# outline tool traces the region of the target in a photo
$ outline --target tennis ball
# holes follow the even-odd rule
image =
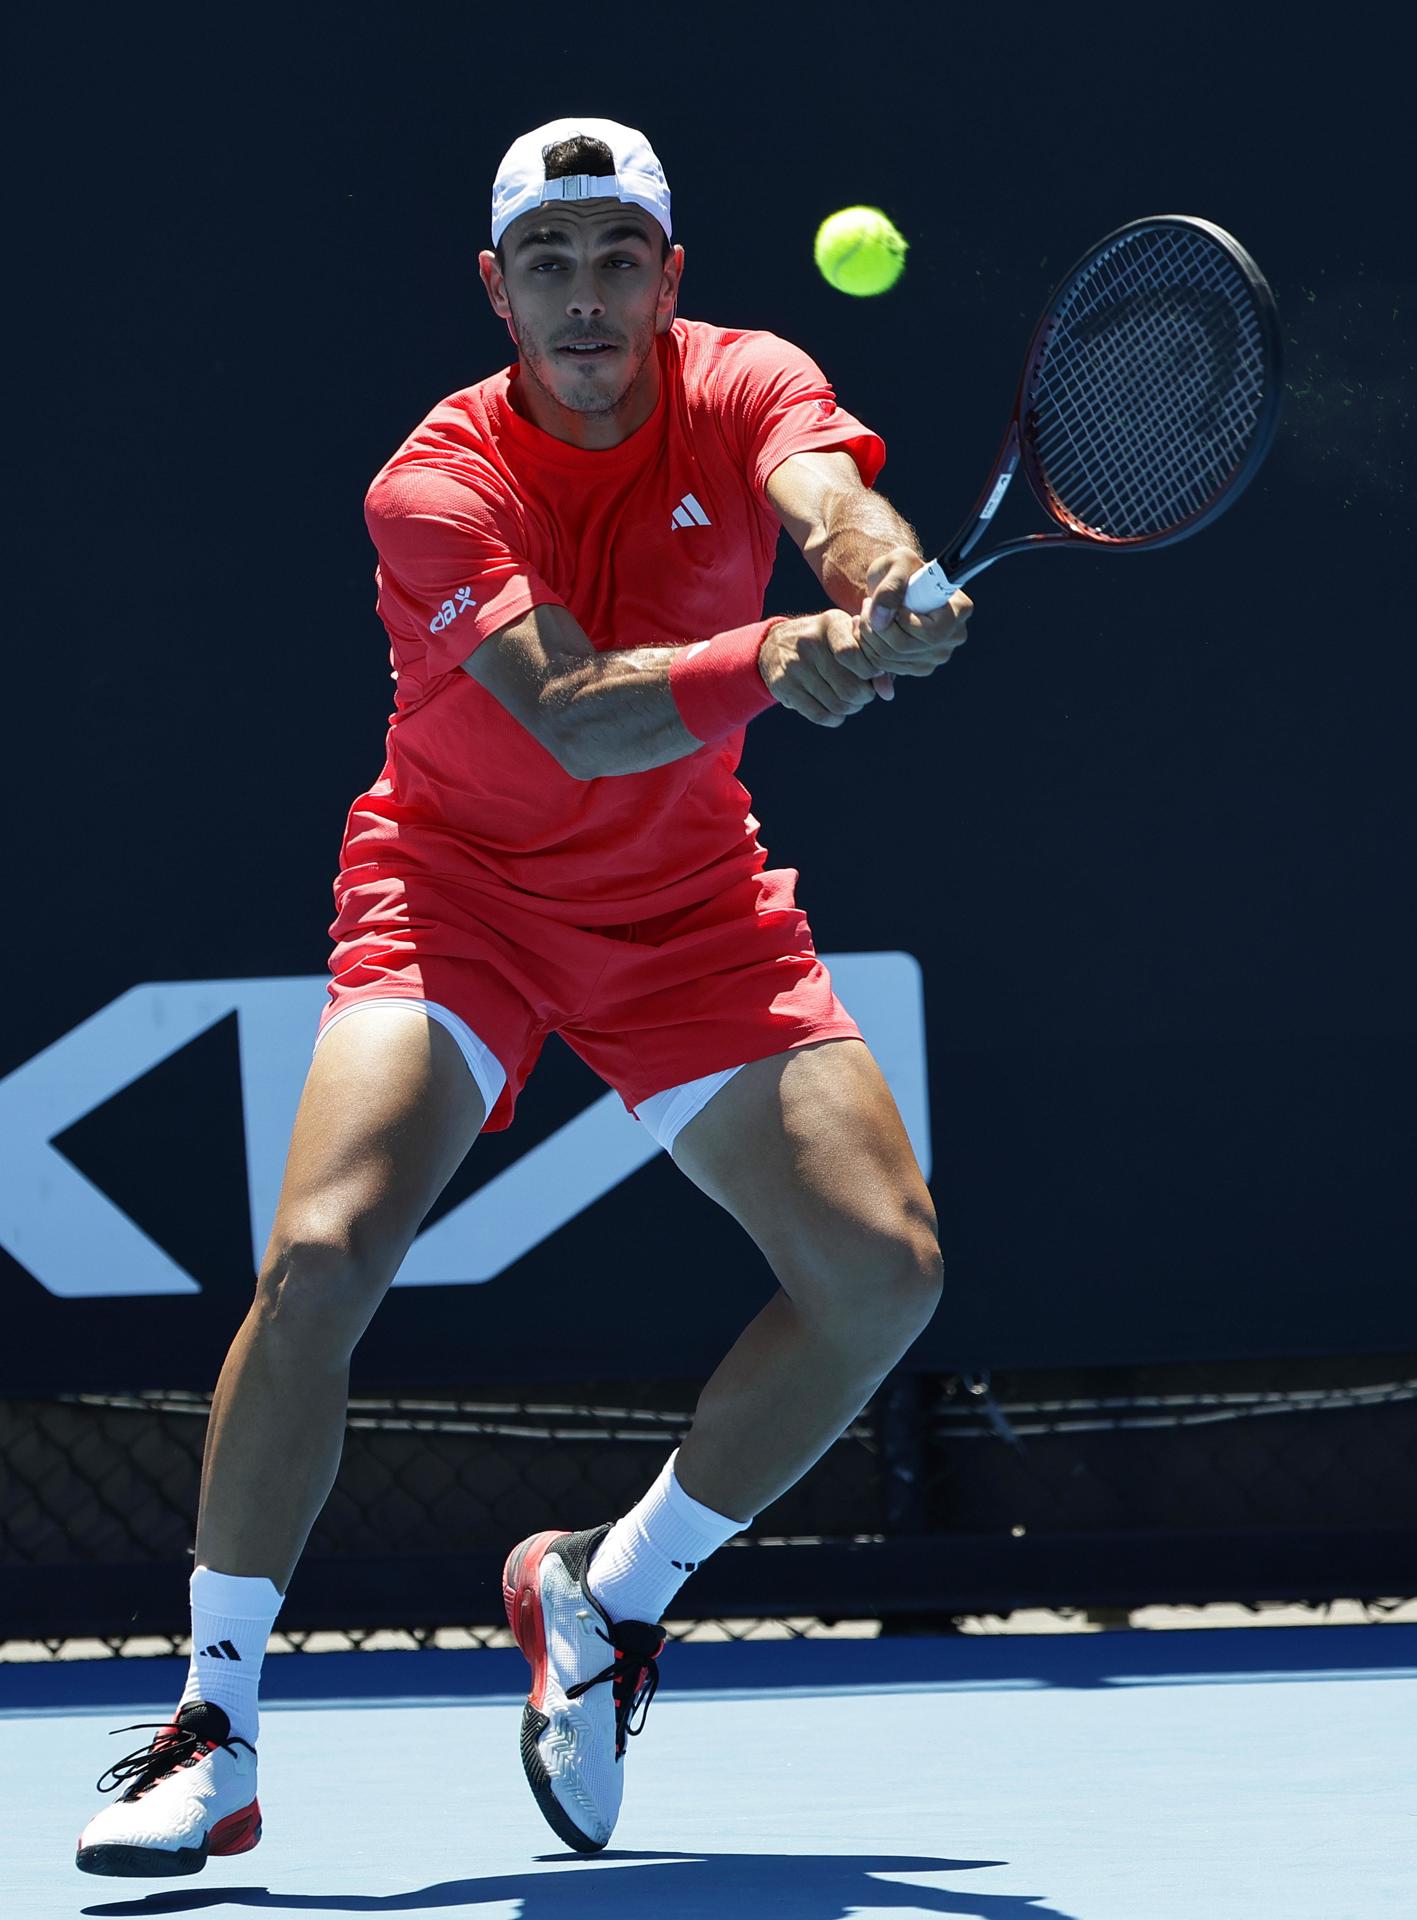
[[[814,242],[814,260],[823,275],[835,289],[856,296],[878,295],[894,285],[903,271],[908,243],[882,209],[854,205],[831,214],[819,225]]]

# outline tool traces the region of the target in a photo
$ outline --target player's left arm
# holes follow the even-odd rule
[[[963,592],[956,592],[946,606],[924,615],[904,609],[904,592],[910,578],[924,563],[917,534],[882,494],[864,485],[854,457],[845,450],[799,452],[783,460],[765,481],[768,498],[831,601],[860,618],[860,646],[882,673],[922,677],[946,662],[965,638],[972,602]]]

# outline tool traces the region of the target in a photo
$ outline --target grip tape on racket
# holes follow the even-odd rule
[[[920,613],[932,611],[946,604],[957,589],[947,576],[937,561],[932,561],[914,573],[908,583],[904,598],[904,605],[908,610]]]

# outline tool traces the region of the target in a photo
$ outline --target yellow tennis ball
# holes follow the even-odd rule
[[[814,260],[823,275],[835,289],[856,296],[878,295],[893,287],[903,271],[908,243],[888,217],[880,208],[854,205],[831,214],[819,225],[814,242]]]

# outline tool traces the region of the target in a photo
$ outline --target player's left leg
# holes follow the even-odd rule
[[[889,1089],[862,1039],[837,1036],[674,1090],[705,1103],[673,1134],[674,1112],[652,1115],[677,1164],[748,1229],[772,1267],[781,1288],[741,1336],[704,1389],[690,1433],[649,1492],[596,1549],[589,1586],[614,1620],[659,1618],[693,1568],[799,1479],[848,1425],[928,1321],[941,1292],[934,1209]]]
[[[941,1297],[942,1272],[934,1207],[891,1093],[863,1040],[834,1039],[746,1065],[681,1130],[672,1148],[676,1165],[743,1225],[768,1261],[781,1289],[742,1334],[705,1387],[675,1468],[684,1492],[723,1515],[754,1516],[796,1482],[841,1434],[927,1324]]]
[[[774,1269],[781,1290],[748,1327],[704,1388],[690,1433],[642,1500],[613,1526],[532,1536],[509,1556],[504,1582],[508,1615],[533,1668],[533,1689],[522,1718],[522,1762],[544,1816],[567,1844],[587,1852],[606,1845],[619,1814],[627,1737],[657,1684],[662,1632],[655,1624],[693,1569],[798,1479],[842,1432],[932,1316],[941,1288],[933,1206],[890,1092],[863,1041],[838,1037],[740,1068],[677,1133],[672,1149],[677,1165],[746,1227]]]

